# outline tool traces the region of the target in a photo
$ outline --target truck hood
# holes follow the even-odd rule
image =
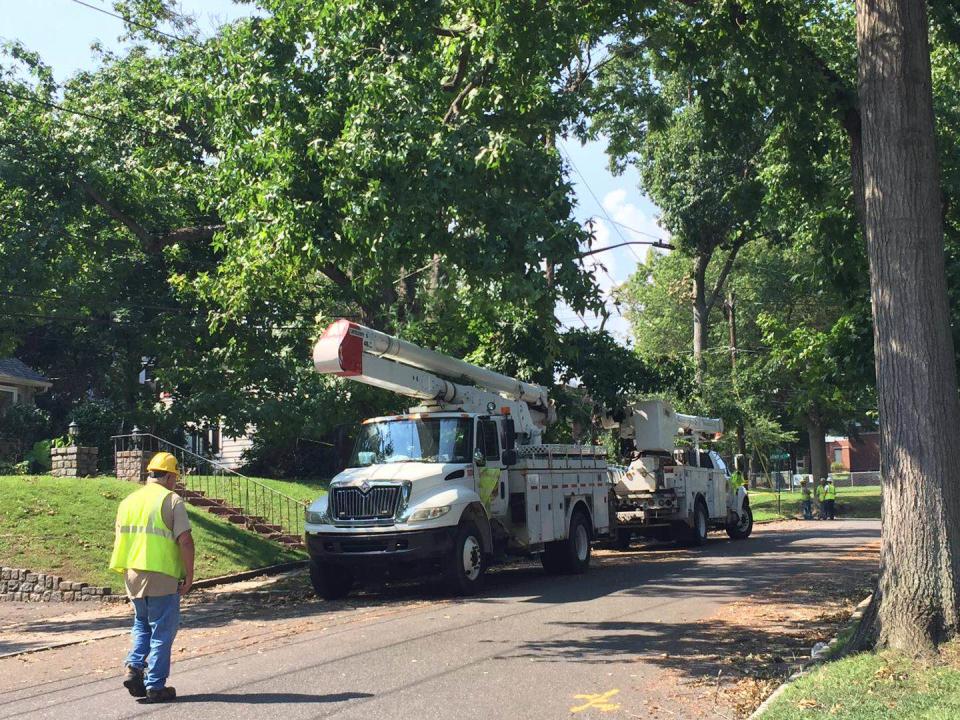
[[[379,464],[356,468],[348,468],[337,475],[331,482],[331,486],[349,487],[362,485],[363,483],[416,481],[430,478],[441,480],[448,474],[457,470],[465,470],[472,466],[461,463],[451,463],[447,464],[437,463],[405,462]]]

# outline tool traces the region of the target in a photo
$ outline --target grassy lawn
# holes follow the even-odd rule
[[[880,510],[881,490],[880,486],[864,486],[862,487],[837,487],[836,513],[837,517],[860,518],[880,518]],[[749,494],[755,520],[766,520],[784,518],[802,517],[802,497],[799,491],[780,493],[780,515],[777,511],[777,493],[765,490],[751,490]]]
[[[252,479],[273,489],[299,500],[311,502],[327,492],[328,480],[284,480],[256,477]]]
[[[828,717],[838,720],[922,719],[927,720],[951,720],[960,716],[960,641],[946,646],[934,662],[920,661],[890,652],[868,653],[826,664],[790,686],[762,716],[762,720],[795,720]]]
[[[123,588],[120,576],[107,568],[113,544],[114,520],[120,500],[139,486],[110,477],[77,479],[42,476],[0,476],[0,564],[43,572],[53,572],[71,580],[111,586],[115,591]],[[297,559],[302,556],[198,509],[187,505],[197,549],[196,579],[212,577]]]

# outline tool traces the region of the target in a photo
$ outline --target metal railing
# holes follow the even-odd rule
[[[249,525],[273,526],[278,532],[298,539],[302,537],[304,526],[304,511],[307,503],[287,495],[257,480],[243,475],[213,459],[208,458],[149,433],[137,432],[132,434],[113,436],[115,465],[120,452],[135,450],[153,453],[162,451],[170,453],[176,457],[181,473],[180,482],[186,490],[201,492],[207,499],[224,501],[226,506],[239,509],[241,514],[250,518]]]

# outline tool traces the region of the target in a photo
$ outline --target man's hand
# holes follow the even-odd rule
[[[186,595],[192,587],[194,575],[194,568],[195,550],[191,531],[185,531],[177,539],[181,557],[185,570],[186,578],[178,587],[178,594],[182,596]]]
[[[178,594],[181,596],[185,596],[189,592],[192,587],[193,581],[192,574],[178,584]]]

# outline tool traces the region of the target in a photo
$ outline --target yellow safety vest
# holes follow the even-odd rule
[[[836,500],[836,488],[832,483],[828,483],[824,489],[824,500]]]
[[[739,487],[746,485],[743,475],[740,471],[736,471],[730,475],[729,480],[729,484],[731,491],[735,493]]]
[[[484,467],[480,469],[479,474],[478,493],[485,508],[489,511],[490,503],[498,488],[500,479],[501,469]]]
[[[110,569],[121,573],[128,569],[157,572],[180,579],[186,576],[178,545],[171,529],[167,527],[162,518],[162,503],[171,492],[158,483],[150,483],[128,496],[120,505],[117,516],[117,527],[114,547],[110,562]]]

